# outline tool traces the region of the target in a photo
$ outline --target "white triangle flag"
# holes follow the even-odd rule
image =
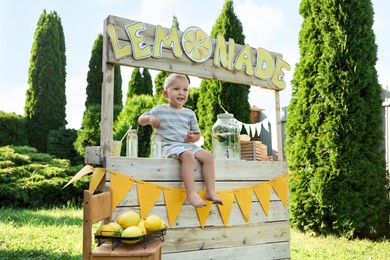
[[[236,119],[236,123],[237,123],[239,127],[239,131],[241,132],[243,125],[243,123],[237,120]]]
[[[243,123],[244,127],[245,128],[248,135],[250,135],[250,128],[249,124],[247,124]]]
[[[262,124],[261,123],[257,123],[256,125],[256,129],[258,134],[258,136],[260,136],[262,128]]]
[[[256,133],[256,125],[252,124],[250,125],[251,131],[251,136],[252,138],[255,137]]]
[[[269,128],[269,122],[268,118],[265,119],[261,121],[263,122],[261,122],[266,131],[269,132],[270,131]]]

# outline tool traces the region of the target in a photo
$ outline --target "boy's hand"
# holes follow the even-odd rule
[[[149,123],[152,127],[157,128],[161,127],[160,126],[160,121],[158,117],[153,116],[149,116]]]
[[[199,139],[199,133],[195,133],[191,131],[190,131],[188,132],[187,133],[186,138],[184,140],[185,143],[194,142],[198,141]]]

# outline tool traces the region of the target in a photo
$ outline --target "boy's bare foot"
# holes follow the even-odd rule
[[[196,192],[192,194],[187,194],[187,201],[196,208],[200,208],[206,206],[207,204]]]
[[[207,200],[215,202],[216,204],[223,205],[223,203],[220,197],[214,192],[207,192],[205,196],[205,197]]]

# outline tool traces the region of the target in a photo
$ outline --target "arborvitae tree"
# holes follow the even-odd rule
[[[34,36],[34,40],[31,52],[28,81],[29,87],[26,93],[26,101],[24,110],[27,122],[26,126],[29,144],[42,152],[46,152],[47,148],[47,139],[49,131],[54,130],[67,125],[65,112],[66,100],[65,89],[66,75],[65,66],[66,68],[65,42],[63,30],[60,18],[55,11],[48,13],[44,10],[39,19]]]
[[[331,233],[344,236],[376,236],[389,227],[389,190],[383,153],[379,150],[383,135],[381,128],[381,90],[377,77],[375,66],[377,59],[377,48],[373,31],[373,7],[369,0],[336,1],[322,0],[303,0],[300,6],[300,14],[304,17],[299,39],[301,59],[294,72],[292,99],[288,109],[286,152],[289,170],[297,175],[299,182],[291,181],[290,205],[292,226],[304,230],[309,230],[324,234]]]
[[[118,117],[117,121],[114,124],[114,132],[113,136],[114,140],[119,140],[123,137],[130,126],[134,129],[138,129],[138,157],[148,157],[150,153],[150,137],[153,130],[150,125],[142,127],[138,123],[138,119],[141,114],[150,110],[154,106],[154,102],[152,97],[148,95],[135,95],[132,97],[127,99],[125,106],[123,110]],[[122,155],[124,155],[126,146],[125,140],[122,145]]]
[[[89,70],[87,76],[87,85],[86,89],[87,97],[85,104],[85,109],[83,117],[81,129],[78,132],[76,141],[74,145],[79,154],[83,156],[86,146],[98,146],[100,143],[100,135],[101,125],[100,120],[101,110],[102,90],[103,77],[102,64],[103,56],[102,58],[103,38],[102,34],[99,34],[94,42],[89,63]],[[122,82],[120,66],[115,64],[114,69],[114,121],[123,109],[122,98]],[[97,115],[93,115],[90,113],[96,113],[100,113]]]
[[[135,95],[137,95],[142,94],[143,88],[143,82],[142,75],[140,71],[140,68],[134,68],[132,72],[131,78],[128,84],[128,88],[126,98],[127,96],[127,99],[132,97]]]
[[[188,100],[185,105],[185,107],[190,109],[194,111],[197,116],[198,110],[197,105],[199,97],[200,89],[198,88],[190,88],[189,91],[189,95]]]
[[[103,38],[102,34],[99,34],[96,39],[94,43],[92,48],[91,57],[89,63],[89,70],[87,76],[87,89],[86,87],[87,98],[85,104],[86,108],[91,105],[96,105],[101,104],[102,93],[103,73],[102,68]],[[119,65],[115,65],[114,70],[114,105],[123,106],[122,101],[123,94],[122,93],[122,81],[120,67]],[[113,117],[116,118],[117,114]]]
[[[150,74],[148,69],[144,68],[143,67],[142,77],[143,83],[143,87],[142,92],[137,95],[144,94],[152,96],[153,94],[153,83],[152,78]]]
[[[155,87],[155,91],[154,98],[156,103],[164,103],[166,100],[164,96],[163,97],[162,92],[164,89],[164,82],[165,80],[171,73],[163,71],[162,71],[158,73],[154,81]]]
[[[246,85],[232,83],[215,80],[203,80],[200,89],[199,103],[198,104],[199,124],[203,132],[204,140],[204,147],[207,149],[211,149],[211,129],[217,118],[217,114],[225,112],[220,106],[222,105],[227,111],[233,114],[236,119],[242,122],[249,123],[250,119],[250,107],[248,99],[250,88],[250,86]],[[235,43],[243,45],[245,44],[245,37],[243,34],[242,24],[234,12],[232,0],[226,0],[220,15],[218,17],[210,35],[212,38],[216,38],[218,33],[224,35],[225,39],[233,38]]]

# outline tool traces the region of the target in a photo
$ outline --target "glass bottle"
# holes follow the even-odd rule
[[[162,144],[160,136],[155,133],[157,132],[153,132],[151,136],[151,157],[154,158],[161,158],[162,156],[161,152],[162,146]]]
[[[233,116],[233,114],[226,113],[222,113],[217,115],[217,120],[212,128],[212,144],[214,159],[227,160],[241,160],[240,137],[240,131],[239,126]]]
[[[139,157],[138,156],[138,142],[137,131],[138,130],[129,128],[128,131],[126,138],[126,157],[135,158]]]

